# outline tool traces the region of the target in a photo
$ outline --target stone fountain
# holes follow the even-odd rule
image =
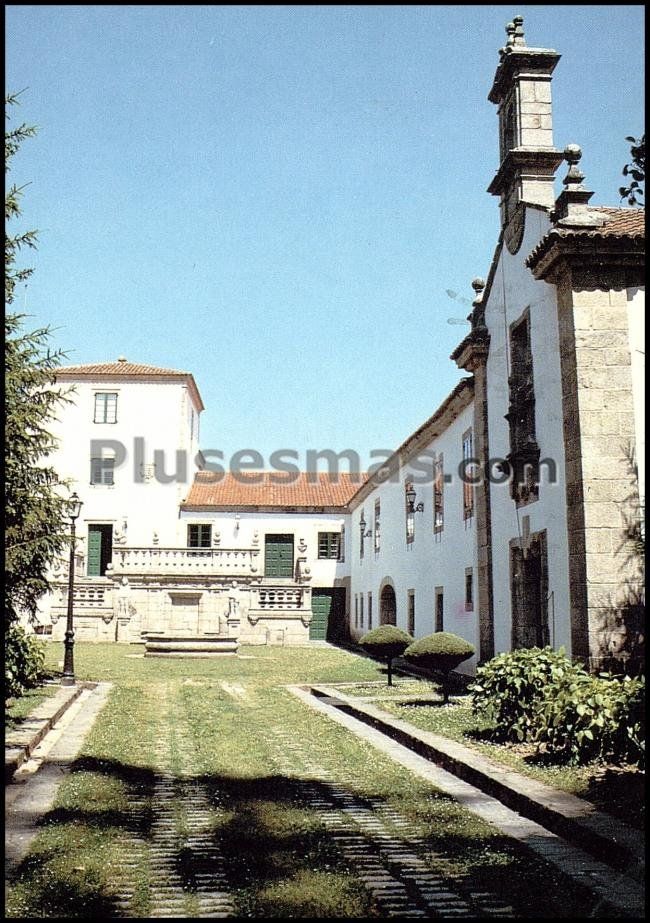
[[[227,613],[212,618],[206,626],[199,625],[198,616],[198,596],[196,596],[196,613],[181,612],[175,619],[173,611],[167,629],[163,631],[146,631],[142,635],[145,645],[145,657],[204,658],[231,656],[236,655],[239,647],[240,618],[239,605],[235,597],[229,597]],[[192,598],[197,594],[187,593],[178,593],[177,598],[185,600]]]

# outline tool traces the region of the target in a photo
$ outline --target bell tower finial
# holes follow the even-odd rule
[[[516,46],[525,46],[525,37],[523,27],[524,18],[520,15],[516,15],[513,20],[514,29],[513,38],[513,44]]]
[[[554,50],[527,46],[523,26],[523,16],[517,15],[506,26],[507,39],[505,47],[499,49],[500,60],[488,99],[498,106],[500,149],[500,167],[487,191],[500,197],[502,225],[507,225],[520,202],[542,205],[550,210],[554,203],[553,179],[555,170],[562,161],[562,153],[553,146],[551,94],[551,75],[560,57]]]
[[[555,223],[561,226],[585,226],[594,227],[602,225],[605,220],[603,215],[588,208],[588,203],[594,193],[583,186],[584,173],[578,168],[578,164],[582,157],[582,151],[578,144],[567,144],[564,150],[564,158],[570,166],[563,180],[563,189],[556,202],[552,217]]]

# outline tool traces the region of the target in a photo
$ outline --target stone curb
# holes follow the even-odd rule
[[[79,682],[75,686],[61,687],[51,696],[37,706],[16,729],[9,732],[5,738],[5,785],[9,782],[19,767],[32,753],[48,732],[85,689],[94,689],[97,683]]]
[[[596,810],[589,802],[517,773],[455,741],[417,728],[407,722],[394,717],[376,706],[350,698],[337,689],[322,685],[305,687],[312,694],[386,734],[398,742],[497,799],[512,809],[545,827],[565,839],[577,844],[611,866],[623,870],[632,877],[644,880],[645,858],[642,834],[623,822]]]

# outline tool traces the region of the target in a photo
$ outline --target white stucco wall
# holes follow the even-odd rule
[[[244,549],[254,546],[256,537],[262,553],[261,564],[263,568],[265,534],[292,534],[294,538],[294,564],[298,557],[304,557],[311,572],[310,587],[331,587],[350,574],[350,552],[349,515],[333,513],[232,511],[201,511],[181,510],[174,544],[180,547],[187,547],[187,525],[203,523],[212,525],[213,540],[215,532],[219,532],[220,541],[218,547],[226,549]],[[345,534],[345,552],[343,561],[318,558],[318,532],[340,532],[343,526]],[[307,547],[301,552],[300,548],[303,544]]]
[[[415,594],[415,637],[420,638],[435,631],[435,587],[444,587],[444,630],[461,636],[478,648],[476,515],[464,521],[462,483],[456,473],[462,458],[462,436],[473,424],[473,406],[471,402],[440,436],[433,440],[421,452],[443,453],[445,474],[452,474],[452,481],[444,484],[444,530],[434,535],[433,520],[433,484],[429,479],[426,484],[416,482],[424,475],[411,458],[392,478],[376,488],[352,512],[350,529],[351,587],[351,633],[356,639],[368,631],[367,605],[368,593],[372,594],[372,628],[380,625],[380,588],[385,580],[389,579],[395,589],[398,627],[407,630],[409,590]],[[415,513],[415,539],[411,544],[406,542],[405,483],[413,479],[417,503],[424,502],[424,511]],[[465,578],[466,568],[473,568],[474,611],[465,611]],[[374,551],[374,509],[377,497],[381,505],[380,550]],[[364,626],[354,627],[354,599],[359,593],[364,595]],[[373,533],[364,543],[364,558],[360,558],[360,521],[362,511],[368,527]],[[459,667],[460,672],[473,672],[476,660],[475,656]]]
[[[558,647],[563,644],[569,654],[571,649],[564,446],[558,324],[555,287],[536,280],[523,261],[550,227],[547,213],[528,207],[523,243],[514,256],[503,246],[490,292],[485,303],[485,316],[490,338],[487,373],[489,431],[489,451],[491,459],[507,457],[510,449],[508,421],[504,418],[509,406],[509,325],[530,308],[534,387],[536,436],[540,451],[540,461],[546,458],[555,461],[557,483],[548,483],[548,468],[541,466],[542,481],[538,500],[517,509],[508,484],[490,486],[492,538],[495,652],[510,650],[511,644],[510,540],[522,537],[523,516],[530,518],[530,533],[547,530],[548,578],[548,613],[551,645]]]
[[[73,383],[62,382],[62,388],[74,383],[73,403],[62,406],[52,432],[59,441],[58,449],[49,459],[62,477],[70,479],[83,504],[76,532],[85,543],[89,523],[106,523],[118,528],[127,520],[127,544],[131,546],[151,546],[153,531],[157,531],[160,546],[175,545],[179,503],[187,494],[196,470],[195,459],[198,449],[198,425],[199,411],[186,385],[182,382],[96,381],[86,379]],[[90,485],[91,440],[111,440],[121,443],[126,451],[126,460],[115,469],[114,485]],[[135,473],[139,468],[135,439],[143,439],[143,454],[145,465],[154,462],[154,451],[163,452],[165,474],[170,477],[176,470],[176,452],[180,449],[187,453],[187,476],[179,482],[161,483],[154,478],[144,483],[136,483]],[[117,394],[117,423],[93,423],[95,392],[113,392]],[[189,430],[192,410],[194,414],[194,434]]]

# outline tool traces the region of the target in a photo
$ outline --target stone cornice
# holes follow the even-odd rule
[[[531,78],[538,79],[545,76],[549,77],[560,59],[561,55],[553,50],[523,46],[518,48],[508,47],[500,50],[501,60],[497,68],[492,87],[487,97],[490,102],[498,104],[502,101],[511,87],[514,79],[526,75],[521,72],[528,72]]]
[[[476,368],[485,363],[488,355],[490,338],[487,328],[477,328],[476,330],[469,333],[450,355],[450,359],[456,363],[458,367],[470,372],[474,372]]]
[[[545,236],[526,259],[526,265],[538,280],[552,281],[560,267],[576,267],[597,277],[616,271],[625,270],[631,279],[640,281],[644,278],[645,260],[645,237],[626,235],[616,236],[601,234],[596,230],[583,231],[554,228]]]
[[[56,371],[56,380],[74,382],[78,381],[106,383],[113,382],[123,382],[131,384],[148,384],[185,383],[199,412],[203,411],[205,407],[192,374],[188,373],[124,374],[113,372],[98,372],[68,371],[64,368]]]
[[[494,195],[500,195],[516,175],[525,171],[528,175],[548,179],[552,179],[557,168],[563,159],[563,153],[555,148],[531,148],[519,147],[509,151],[503,160],[496,174],[488,187],[487,191]]]

